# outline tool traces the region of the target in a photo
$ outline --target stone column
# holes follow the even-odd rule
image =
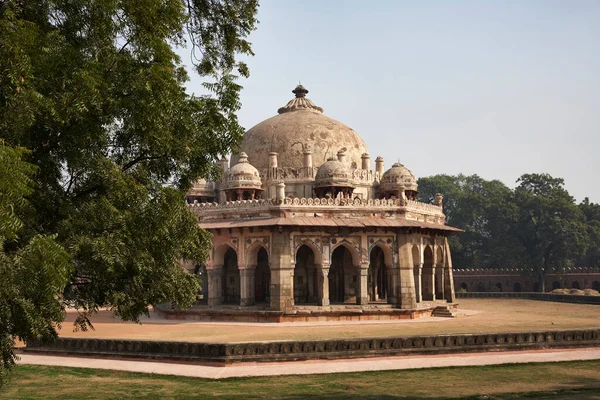
[[[447,239],[445,239],[445,250],[446,256],[445,275],[445,279],[444,283],[445,287],[445,299],[451,303],[455,302],[455,295],[453,277],[452,263],[450,250],[449,245]]]
[[[436,265],[436,276],[435,281],[436,287],[435,294],[437,299],[445,299],[444,292],[444,280],[445,270],[444,265],[443,263],[439,263],[437,264]]]
[[[386,265],[385,268],[388,280],[388,287],[386,288],[387,294],[387,303],[392,304],[397,304],[398,301],[396,293],[398,293],[393,289],[398,285],[394,283],[398,281],[398,268],[394,269],[392,265]]]
[[[424,301],[432,301],[436,300],[435,291],[436,293],[435,276],[435,265],[424,265],[422,271],[422,280],[423,288],[422,297]]]
[[[207,304],[210,306],[216,306],[222,304],[223,300],[222,294],[223,276],[223,270],[222,266],[207,270],[208,280],[208,295]]]
[[[358,269],[357,289],[357,304],[362,305],[367,305],[369,301],[368,296],[368,271],[369,263],[365,262],[361,263]]]
[[[290,310],[293,306],[293,285],[292,281],[293,267],[291,260],[290,238],[289,231],[283,229],[282,231],[273,235],[271,270],[271,275],[270,296],[271,294],[270,306],[271,310],[281,311]]]
[[[414,263],[412,257],[412,245],[409,240],[407,235],[401,234],[397,236],[399,263],[399,273],[400,283],[399,281],[398,306],[402,309],[416,309],[416,304],[414,273],[413,274]]]
[[[423,264],[421,263],[419,264],[415,264],[414,269],[415,288],[416,298],[417,303],[419,303],[423,301],[422,289],[422,274]]]
[[[249,306],[255,304],[254,289],[254,285],[255,269],[239,266],[240,280],[240,306]]]
[[[317,265],[317,274],[319,281],[317,285],[318,289],[318,306],[330,306],[329,293],[329,284],[328,277],[330,265],[329,264]]]

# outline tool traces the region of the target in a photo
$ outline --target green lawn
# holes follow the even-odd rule
[[[428,398],[508,399],[512,398],[575,399],[600,399],[600,361],[573,362],[533,364],[520,364],[478,367],[439,368],[423,370],[383,371],[377,372],[225,379],[214,380],[100,370],[26,365],[17,367],[11,374],[9,383],[0,390],[0,399],[172,399],[187,398],[210,399],[304,399],[309,398],[334,399],[393,399],[406,398],[421,399]]]

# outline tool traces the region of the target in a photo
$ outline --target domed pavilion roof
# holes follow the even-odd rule
[[[224,183],[224,189],[261,189],[262,184],[258,170],[248,162],[248,157],[245,152],[241,152],[239,155],[238,163],[231,167],[226,173]]]
[[[211,197],[215,197],[215,183],[207,180],[203,178],[199,178],[194,184],[188,193],[188,195],[196,196]]]
[[[303,167],[305,150],[310,149],[312,153],[313,165],[317,166],[325,163],[328,157],[336,152],[339,148],[346,147],[346,163],[351,168],[361,168],[361,155],[368,152],[366,144],[355,131],[342,123],[323,114],[323,109],[317,106],[305,96],[309,91],[299,84],[293,91],[296,97],[279,109],[277,115],[257,124],[245,133],[240,150],[253,156],[253,165],[260,169],[265,169],[269,167],[269,152],[278,152],[278,167]]]
[[[352,173],[346,165],[337,159],[330,157],[324,164],[319,167],[315,179],[315,186],[318,187],[342,186],[349,187],[354,187],[352,179]]]
[[[415,177],[410,170],[400,163],[395,163],[392,167],[385,172],[382,177],[380,183],[380,190],[389,191],[397,190],[401,186],[403,186],[405,190],[417,191],[418,187]]]

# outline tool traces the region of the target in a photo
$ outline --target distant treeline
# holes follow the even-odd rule
[[[419,179],[419,201],[432,202],[436,193],[442,193],[444,197],[444,209],[447,224],[466,231],[451,237],[453,268],[523,268],[538,277],[543,292],[543,278],[546,273],[560,272],[575,266],[600,267],[600,204],[591,203],[588,198],[578,204],[564,187],[564,180],[545,174],[526,174],[517,179],[517,188],[511,189],[498,180],[488,181],[476,175],[468,176],[437,175]]]

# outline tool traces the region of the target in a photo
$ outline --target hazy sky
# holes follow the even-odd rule
[[[256,55],[248,60],[252,76],[242,82],[240,122],[247,129],[271,116],[293,96],[291,91],[299,81],[310,91],[308,98],[325,109],[325,114],[350,126],[365,140],[372,158],[384,156],[386,168],[399,160],[418,177],[440,174],[477,174],[487,179],[498,179],[513,187],[517,178],[524,173],[545,172],[564,178],[568,191],[580,201],[586,196],[600,203],[600,1],[380,1],[320,0],[316,1],[262,0],[258,15],[260,23],[250,39]],[[200,93],[199,81],[193,78],[188,90]]]

